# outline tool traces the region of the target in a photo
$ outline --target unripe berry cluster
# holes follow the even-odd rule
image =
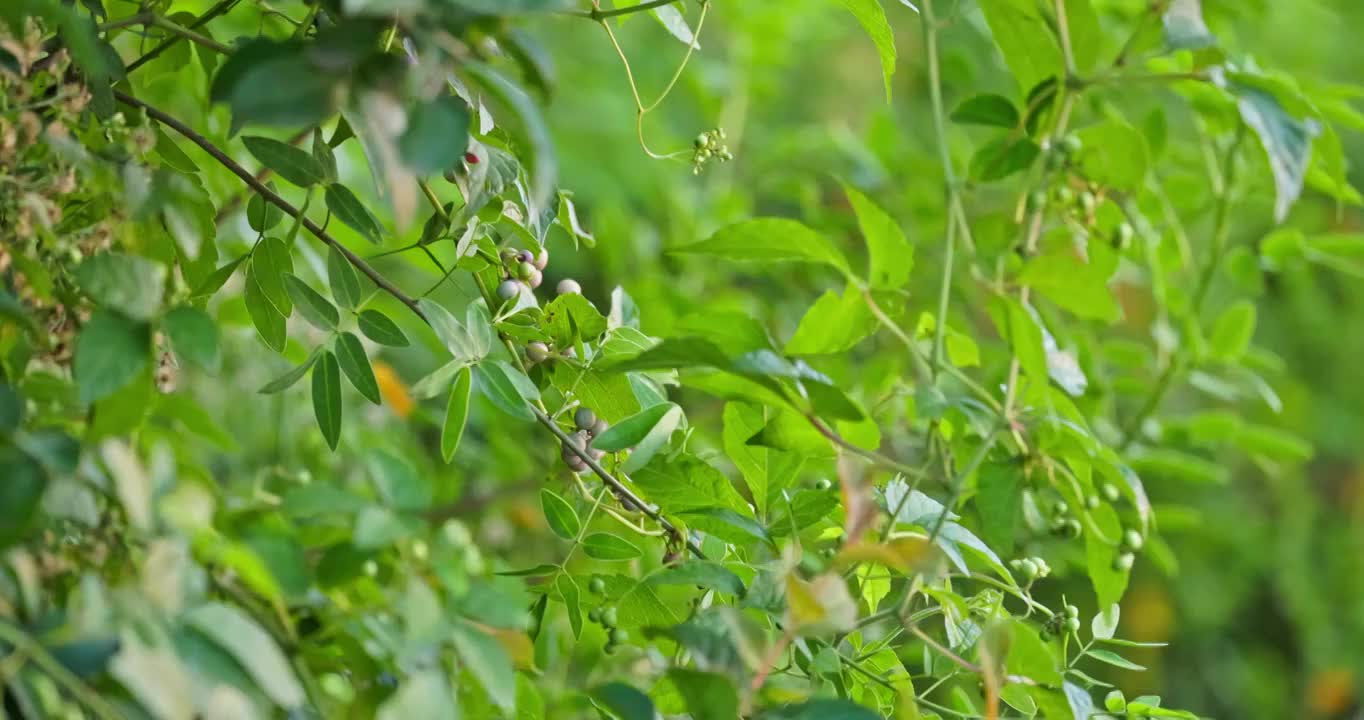
[[[725,143],[726,137],[725,131],[721,128],[717,128],[699,134],[693,144],[693,173],[698,175],[709,161],[716,160],[726,163],[734,158]]]

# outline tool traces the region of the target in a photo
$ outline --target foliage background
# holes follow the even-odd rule
[[[640,304],[646,334],[675,335],[688,311],[736,310],[761,318],[776,337],[789,337],[810,302],[830,285],[829,277],[799,269],[777,279],[721,270],[709,262],[666,254],[663,249],[697,240],[731,221],[755,215],[796,216],[817,227],[844,227],[850,245],[855,225],[835,178],[866,188],[896,216],[922,255],[909,298],[913,310],[931,309],[937,289],[931,239],[942,236],[941,175],[927,101],[919,22],[909,8],[888,1],[900,55],[891,104],[885,102],[874,50],[853,19],[822,1],[721,3],[679,88],[648,122],[650,145],[686,148],[699,127],[726,127],[737,160],[694,177],[686,164],[649,161],[634,141],[634,112],[617,60],[605,37],[587,22],[570,33],[563,18],[539,18],[528,26],[552,51],[561,85],[546,110],[561,162],[561,176],[598,241],[595,249],[573,253],[558,244],[548,284],[573,276],[601,307],[618,283]],[[1130,696],[1149,692],[1215,717],[1357,717],[1364,662],[1364,449],[1364,395],[1355,370],[1364,347],[1360,278],[1300,263],[1262,279],[1256,344],[1277,350],[1286,370],[1274,378],[1285,409],[1258,419],[1295,429],[1316,447],[1311,463],[1299,466],[1233,461],[1221,483],[1203,485],[1147,480],[1152,496],[1159,498],[1167,562],[1140,562],[1124,604],[1124,631],[1135,640],[1169,642],[1167,649],[1131,655],[1150,671],[1111,676]],[[437,362],[429,346],[379,355],[394,371],[383,408],[365,408],[362,422],[349,422],[341,454],[329,453],[304,402],[240,402],[240,388],[258,388],[289,366],[278,357],[265,360],[240,298],[223,301],[216,314],[234,327],[225,336],[223,371],[216,378],[183,372],[180,391],[196,398],[233,436],[215,443],[201,438],[176,444],[179,461],[242,490],[277,491],[298,480],[298,473],[346,475],[377,449],[415,462],[438,496],[468,521],[486,552],[514,567],[547,560],[525,537],[545,534],[535,490],[558,463],[554,443],[516,431],[488,405],[475,412],[462,451],[452,467],[438,462],[440,404],[418,404],[409,414],[393,399]],[[1206,1],[1203,8],[1213,32],[1289,74],[1354,83],[1364,54],[1354,31],[1364,26],[1364,7],[1350,0]],[[1012,81],[998,69],[985,29],[958,22],[943,34],[947,104],[981,90],[1007,91]],[[682,48],[654,23],[635,18],[621,35],[642,88],[666,84]],[[149,83],[143,97],[192,117],[207,88],[202,69],[188,64]],[[1360,231],[1359,210],[1310,193],[1293,209],[1295,224],[1321,231]],[[1236,209],[1233,243],[1253,247],[1270,231],[1268,186],[1258,199]],[[688,392],[682,401],[701,447],[718,447],[721,403]],[[402,284],[416,286],[439,277],[435,270],[391,259],[379,266]],[[1076,575],[1048,586],[1046,601],[1091,596],[1086,578]],[[340,159],[342,176],[364,187],[371,181],[353,146]],[[204,172],[215,197],[236,193],[234,179],[215,167]],[[240,216],[220,232],[220,246],[254,236]],[[1343,136],[1353,167],[1364,167],[1364,134]],[[465,277],[441,298],[455,305],[477,295]],[[1164,412],[1174,415],[1197,394],[1185,386],[1173,392]],[[955,127],[953,155],[964,162],[975,137]],[[302,242],[303,262],[321,268],[326,258]],[[201,119],[225,130],[225,111]],[[209,3],[185,3],[174,7],[196,13]],[[179,438],[177,429],[148,430]]]

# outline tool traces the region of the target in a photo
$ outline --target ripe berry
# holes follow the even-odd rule
[[[584,407],[580,407],[575,411],[574,418],[575,425],[582,430],[587,430],[593,427],[598,418],[591,409]]]
[[[466,151],[464,158],[465,162],[471,165],[479,164],[479,159],[477,155],[470,151]]]
[[[1123,572],[1130,571],[1133,566],[1135,559],[1135,555],[1129,552],[1121,553],[1114,561],[1112,569]]]
[[[546,268],[549,260],[549,254],[547,248],[542,247],[539,253],[535,258],[534,263],[538,269],[543,270]]]
[[[617,609],[613,606],[608,606],[602,610],[600,622],[604,627],[615,628],[617,624]]]
[[[515,280],[508,279],[503,281],[497,288],[497,296],[506,302],[518,296],[523,286],[521,283]]]
[[[528,250],[523,249],[516,254],[515,258],[518,262],[527,263],[533,263],[535,259],[533,254]]]
[[[533,363],[537,363],[542,362],[548,358],[550,353],[548,346],[544,343],[540,342],[531,342],[526,347],[526,355],[528,360]]]
[[[1129,529],[1124,533],[1123,540],[1123,546],[1128,550],[1134,552],[1141,550],[1144,544],[1144,539],[1140,533],[1134,529]]]
[[[575,280],[569,279],[563,279],[557,284],[556,291],[558,295],[573,294],[581,294],[582,290],[580,285]]]
[[[588,588],[591,593],[598,595],[604,594],[605,589],[605,583],[603,579],[599,577],[593,577],[589,582]]]
[[[538,288],[543,283],[543,273],[538,269],[534,269],[526,281],[532,289]]]

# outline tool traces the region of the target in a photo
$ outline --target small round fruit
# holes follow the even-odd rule
[[[832,487],[832,482],[826,478],[819,478],[815,484],[815,489],[822,491],[829,491]]]
[[[709,146],[711,141],[709,134],[703,133],[694,138],[694,147],[698,150],[703,149]]]
[[[1079,632],[1080,626],[1080,621],[1076,618],[1072,617],[1065,620],[1063,626],[1066,632],[1071,633]]]
[[[1086,215],[1092,215],[1095,209],[1097,200],[1094,194],[1088,191],[1084,191],[1078,194],[1079,209]]]
[[[534,263],[538,269],[543,271],[547,266],[549,259],[549,254],[547,248],[542,247],[539,253],[534,259]]]
[[[529,361],[533,363],[539,363],[544,361],[549,357],[550,353],[548,346],[542,342],[531,342],[526,347],[526,356]]]
[[[1112,565],[1115,570],[1123,572],[1130,571],[1134,564],[1135,560],[1135,555],[1129,552],[1125,552],[1116,557]]]
[[[471,165],[479,164],[479,159],[477,155],[470,151],[464,154],[464,158],[465,162]]]
[[[1058,204],[1063,205],[1069,205],[1074,202],[1074,191],[1068,186],[1063,185],[1055,188],[1055,198]]]
[[[609,428],[609,424],[604,420],[599,417],[589,430],[590,435],[594,438],[602,435]]]
[[[590,408],[584,407],[580,407],[575,411],[574,418],[575,425],[582,430],[587,430],[593,427],[598,418]]]
[[[612,606],[608,606],[602,610],[600,618],[601,624],[606,627],[615,628],[618,620],[618,613],[616,607]]]
[[[508,301],[518,296],[521,290],[522,284],[515,280],[508,279],[503,281],[498,287],[497,292],[498,297],[505,301]]]
[[[1098,508],[1100,504],[1100,498],[1096,495],[1089,495],[1085,497],[1085,505],[1087,509],[1094,510]]]
[[[588,616],[589,621],[595,623],[600,623],[603,616],[603,610],[599,607],[589,611]]]
[[[524,281],[529,280],[533,274],[539,272],[531,262],[521,261],[515,266],[515,273],[517,278]]]
[[[1127,706],[1124,694],[1121,690],[1116,689],[1111,691],[1105,696],[1104,703],[1105,707],[1109,712],[1118,713],[1125,711]]]
[[[1132,242],[1135,232],[1131,224],[1123,222],[1118,225],[1115,236],[1115,245],[1121,249],[1127,248]]]
[[[1063,500],[1058,500],[1054,506],[1054,514],[1060,516],[1067,514],[1069,511],[1069,505]]]
[[[629,634],[624,630],[620,628],[614,628],[610,634],[610,641],[614,644],[619,645],[628,642],[629,638]]]
[[[588,587],[589,591],[596,595],[602,595],[606,589],[604,580],[599,577],[593,577],[589,582]]]
[[[1129,529],[1124,533],[1123,540],[1124,547],[1130,551],[1135,552],[1141,550],[1144,544],[1144,539],[1140,533],[1134,529]]]
[[[1070,155],[1078,153],[1082,148],[1082,142],[1078,136],[1072,134],[1067,136],[1061,140],[1060,147],[1062,151]]]
[[[606,654],[614,654],[618,651],[618,646],[608,640],[607,644],[602,648]]]
[[[581,294],[582,290],[580,285],[575,280],[567,278],[560,281],[555,288],[558,295],[573,294]]]
[[[1071,618],[1078,618],[1079,614],[1078,606],[1070,605],[1066,605],[1063,607],[1063,611],[1066,617]]]
[[[1117,486],[1110,483],[1104,483],[1101,487],[1101,492],[1105,499],[1110,502],[1115,502],[1119,500],[1121,493]]]
[[[515,259],[519,262],[524,263],[533,263],[535,258],[533,254],[528,250],[523,249],[516,253]]]
[[[1023,577],[1030,580],[1037,577],[1039,568],[1033,560],[1025,558],[1019,561],[1018,570]]]

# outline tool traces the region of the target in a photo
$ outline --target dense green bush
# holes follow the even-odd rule
[[[1364,128],[1354,88],[1282,72],[1209,27],[1197,0],[1010,0],[761,4],[659,1],[615,8],[551,0],[403,0],[152,2],[17,0],[0,9],[0,549],[0,679],[5,717],[835,718],[1178,717],[1259,706],[1294,713],[1280,698],[1185,711],[1113,687],[1160,651],[1118,611],[1134,569],[1174,576],[1182,556],[1166,533],[1191,526],[1190,487],[1217,503],[1228,475],[1250,461],[1272,478],[1291,477],[1313,448],[1280,420],[1280,388],[1309,373],[1254,340],[1265,286],[1311,284],[1317,266],[1356,276],[1360,236],[1320,231],[1361,197],[1350,184],[1342,134]],[[800,114],[825,103],[845,109],[844,127],[814,132]],[[875,107],[908,94],[913,118],[901,125]],[[846,23],[866,30],[856,44],[829,44]],[[797,37],[819,41],[824,55],[804,57]],[[922,73],[910,87],[895,72],[909,62]],[[1230,565],[1245,551],[1209,544]]]

